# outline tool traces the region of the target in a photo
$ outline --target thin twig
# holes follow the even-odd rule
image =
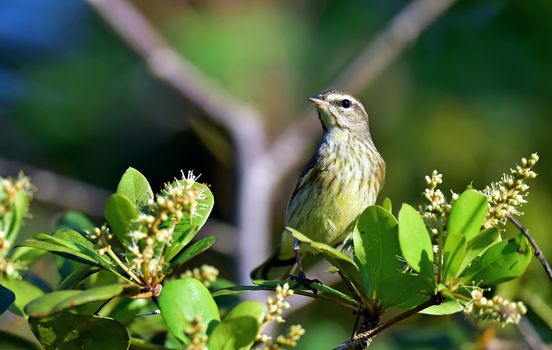
[[[518,220],[511,216],[508,216],[508,220],[516,226],[520,231],[527,239],[531,245],[534,251],[535,256],[539,259],[542,265],[550,280],[552,281],[552,269],[534,238],[530,235],[528,231]]]

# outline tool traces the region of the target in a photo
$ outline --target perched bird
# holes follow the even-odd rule
[[[375,147],[369,131],[368,116],[362,104],[352,96],[343,92],[333,90],[308,98],[315,104],[323,130],[323,136],[314,154],[302,172],[289,202],[285,218],[285,226],[294,228],[313,240],[335,246],[340,243],[352,232],[356,218],[366,207],[375,203],[377,195],[384,182],[385,172],[385,162]],[[289,231],[284,230],[280,245],[272,255],[261,265],[251,272],[253,279],[266,278],[271,267],[298,264],[302,274],[299,256],[299,243],[294,239]]]

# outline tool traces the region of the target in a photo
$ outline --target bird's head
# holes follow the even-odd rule
[[[308,99],[315,104],[323,127],[325,131],[331,130],[333,128],[338,128],[353,131],[368,131],[368,116],[362,104],[357,99],[350,95],[341,91],[331,90],[316,96],[309,97]]]

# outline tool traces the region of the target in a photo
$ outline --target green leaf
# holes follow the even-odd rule
[[[398,238],[398,222],[390,212],[379,206],[370,206],[364,210],[358,218],[353,235],[354,249],[355,255],[357,259],[364,285],[369,294],[370,299],[377,301],[386,291],[382,288],[381,281],[390,278],[396,277],[400,272],[404,265],[398,258],[401,254]]]
[[[15,300],[15,295],[11,290],[7,288],[2,285],[0,285],[0,315],[6,311],[13,303]]]
[[[16,261],[22,265],[29,266],[46,253],[45,251],[27,247],[16,247],[12,252],[10,259],[15,262]]]
[[[14,242],[18,234],[24,217],[28,211],[30,199],[26,193],[22,191],[18,191],[15,196],[12,210],[13,214],[10,225],[6,233],[6,237],[10,242]]]
[[[16,279],[10,280],[11,279],[0,278],[0,283],[5,287],[12,291],[15,295],[15,299],[14,303],[10,307],[10,311],[20,316],[26,316],[24,312],[24,307],[31,301],[43,295],[43,291],[41,289],[27,281],[23,280]]]
[[[257,320],[258,325],[260,325],[263,319],[266,312],[266,308],[264,304],[257,301],[251,301],[245,301],[240,303],[233,308],[228,312],[224,318],[224,322],[235,318],[247,316]]]
[[[501,238],[499,228],[493,227],[482,231],[474,237],[474,238],[467,242],[466,254],[460,267],[459,270],[462,271],[478,256],[482,254],[490,247],[494,244],[500,242]]]
[[[480,230],[486,216],[488,209],[488,203],[486,197],[478,191],[472,189],[468,189],[461,194],[452,207],[447,224],[447,228],[448,232],[459,233],[463,234],[468,241],[475,237]]]
[[[492,286],[518,277],[524,273],[531,260],[532,255],[532,251],[525,237],[520,233],[514,238],[507,241],[503,241],[492,246],[483,253],[479,259],[477,259],[465,269],[461,276],[463,281],[467,284],[474,284],[484,286]]]
[[[72,230],[61,229],[56,231],[52,236],[70,243],[72,244],[66,246],[71,247],[76,247],[76,249],[85,248],[86,250],[95,251],[94,244],[78,231]]]
[[[312,295],[311,287],[316,290],[325,294],[327,293],[326,297],[335,301],[350,305],[358,306],[358,301],[354,298],[338,290],[326,285],[317,283],[310,284],[309,288],[302,285],[293,286],[293,282],[286,280],[254,280],[253,282],[256,286],[239,286],[224,288],[220,290],[213,292],[214,297],[218,296],[235,294],[247,291],[262,290],[275,290],[278,285],[282,286],[286,283],[289,283],[291,289],[293,289],[296,294],[301,294],[306,291],[309,291],[307,295]],[[319,297],[322,294],[318,294]]]
[[[256,319],[252,317],[243,316],[224,321],[217,325],[209,336],[208,346],[209,350],[238,350],[244,347],[246,347],[253,343],[258,331],[258,325]]]
[[[10,333],[0,330],[0,349],[11,350],[42,350],[42,348],[37,344],[15,334]]]
[[[388,197],[386,197],[383,201],[381,207],[382,207],[390,213],[392,213],[392,202],[390,198]]]
[[[21,243],[20,246],[26,247],[30,247],[47,251],[57,254],[66,258],[81,262],[87,264],[98,266],[102,266],[100,264],[88,255],[72,248],[68,248],[63,245],[59,244],[53,239],[54,237],[44,234],[38,234],[34,236],[33,235],[33,239],[29,239]]]
[[[400,247],[403,255],[408,264],[416,271],[434,280],[433,265],[433,249],[429,234],[423,220],[417,210],[405,203],[402,207],[399,213],[399,234],[398,232]]]
[[[44,234],[40,234],[34,235],[32,239],[24,241],[21,246],[31,247],[48,251],[66,258],[87,264],[107,269],[120,276],[120,277],[129,281],[127,274],[118,266],[113,263],[109,258],[100,256],[95,250],[91,248],[92,243],[88,241],[76,231],[68,230],[62,230],[55,233],[55,236]],[[71,240],[67,240],[59,237],[65,237]]]
[[[166,255],[167,261],[171,261],[181,250],[185,246],[193,239],[199,230],[203,227],[209,216],[214,205],[214,196],[207,185],[195,182],[192,188],[203,191],[205,198],[198,203],[197,215],[190,217],[189,213],[184,213],[183,217],[176,225],[174,230],[172,243],[168,250]]]
[[[203,252],[212,246],[215,242],[216,238],[213,236],[208,236],[194,243],[187,248],[183,251],[182,251],[175,257],[171,263],[171,265],[178,265],[183,264],[199,254]]]
[[[189,342],[188,338],[184,333],[185,329],[189,326],[191,321],[195,318],[199,319],[208,331],[212,329],[220,320],[218,308],[209,291],[201,282],[193,278],[185,278],[167,282],[164,286],[158,300],[160,310],[170,332],[178,339],[185,343]]]
[[[95,228],[95,224],[85,215],[79,212],[75,211],[68,211],[61,217],[57,223],[57,229],[64,229],[79,230],[90,231]]]
[[[58,290],[68,289],[72,289],[77,286],[80,282],[91,275],[92,275],[102,270],[100,268],[93,266],[88,265],[84,265],[77,268],[72,271],[67,277],[60,281],[57,287]]]
[[[415,275],[402,273],[381,280],[380,283],[382,292],[381,297],[381,303],[384,308],[384,311],[390,309],[397,309],[406,310],[421,304],[429,299],[434,287],[432,281],[425,276],[421,275]]]
[[[135,169],[130,166],[123,175],[118,185],[116,193],[121,194],[128,198],[135,206],[138,209],[144,206],[150,200],[154,198],[153,192],[145,176]]]
[[[110,196],[104,208],[104,215],[112,230],[121,243],[131,240],[128,234],[130,231],[130,224],[132,220],[136,219],[138,215],[138,211],[132,201],[125,196],[117,193]]]
[[[56,291],[42,296],[28,304],[25,308],[25,312],[32,317],[45,317],[63,310],[69,308],[95,301],[102,300],[106,300],[121,294],[123,290],[123,286],[119,284],[112,284],[114,285],[103,286],[92,288],[85,290],[68,290]]]
[[[461,303],[456,300],[447,300],[439,305],[434,305],[427,308],[419,312],[423,314],[434,315],[448,315],[456,313],[462,311],[464,308]]]
[[[108,349],[119,350],[128,349],[130,342],[130,338],[127,329],[120,323],[112,319],[95,316],[79,315],[65,311],[49,317],[41,318],[30,318],[29,322],[33,333],[46,350],[60,349],[64,350],[75,349]]]
[[[298,231],[290,227],[286,227],[286,230],[290,231],[294,237],[300,241],[300,242],[309,244],[311,248],[319,253],[349,279],[355,287],[359,289],[360,297],[361,295],[364,299],[366,295],[362,278],[360,274],[359,268],[351,258],[342,252],[326,244],[313,241]]]
[[[462,271],[460,267],[466,253],[466,240],[464,236],[460,234],[456,233],[448,233],[446,239],[444,248],[443,265],[443,278],[445,282],[449,282],[454,280]]]

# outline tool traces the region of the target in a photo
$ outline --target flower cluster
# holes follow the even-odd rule
[[[492,227],[505,223],[508,217],[522,214],[519,209],[526,201],[526,197],[528,193],[529,186],[524,181],[535,178],[537,175],[532,169],[539,159],[537,154],[533,153],[529,159],[523,158],[520,166],[516,165],[515,169],[510,169],[510,174],[503,174],[501,180],[486,187],[482,192],[487,197],[489,204],[489,211],[484,226],[486,228]]]
[[[277,338],[275,343],[268,346],[267,348],[273,350],[283,349],[285,347],[295,347],[300,338],[305,334],[304,328],[300,325],[292,325],[288,331],[287,336],[279,335]]]
[[[186,350],[208,350],[207,345],[208,337],[205,333],[205,328],[199,319],[195,318],[190,322],[190,324],[185,330],[185,334],[190,340],[190,344],[187,345]]]
[[[268,350],[281,350],[286,348],[284,347],[294,347],[305,332],[301,325],[292,325],[286,335],[280,335],[274,340],[269,336],[260,332],[271,322],[284,323],[285,321],[282,315],[285,309],[290,308],[290,304],[283,299],[293,295],[293,290],[290,289],[287,283],[282,286],[278,285],[276,289],[276,293],[275,298],[269,297],[267,300],[267,312],[265,315],[261,324],[260,331],[255,340],[259,343],[264,344],[264,348]]]
[[[11,246],[11,242],[7,239],[5,231],[0,230],[0,273],[4,273],[10,276],[14,276],[19,277],[18,269],[18,265],[15,263],[9,260],[6,256],[9,251]]]
[[[89,236],[95,240],[100,254],[108,254],[114,262],[124,270],[134,282],[152,290],[163,280],[165,266],[164,253],[171,243],[176,224],[185,219],[191,219],[199,215],[198,210],[202,204],[200,202],[206,198],[202,187],[194,186],[197,179],[191,171],[186,175],[182,172],[182,178],[166,184],[162,192],[144,206],[137,217],[129,223],[127,230],[128,240],[121,241],[123,251],[114,251],[116,245],[112,243],[113,236],[105,225],[94,230]]]
[[[447,202],[444,195],[441,190],[437,188],[443,182],[442,175],[437,170],[433,170],[431,176],[426,176],[425,178],[427,185],[427,187],[424,192],[423,195],[429,203],[425,206],[424,211],[429,215],[444,215],[442,214],[451,209]]]
[[[198,268],[197,267],[190,270],[186,270],[181,276],[181,278],[188,277],[192,277],[200,281],[207,287],[208,287],[217,280],[219,274],[219,270],[213,266],[205,264]]]
[[[443,182],[441,173],[434,169],[430,176],[426,176],[425,179],[427,186],[423,193],[423,197],[429,202],[423,208],[422,214],[428,224],[428,226],[434,229],[438,226],[438,222],[447,216],[451,209],[452,205],[447,199],[443,193],[438,187]],[[458,194],[452,192],[452,202],[458,198]]]
[[[521,301],[516,302],[510,301],[500,296],[496,295],[490,300],[485,297],[480,289],[476,289],[471,292],[472,299],[466,306],[464,309],[464,313],[482,321],[488,321],[499,322],[503,326],[510,324],[515,324],[519,323],[521,316],[527,312],[525,305]]]
[[[17,197],[23,195],[28,202],[32,199],[35,189],[31,183],[29,178],[25,176],[21,173],[16,179],[12,178],[8,178],[0,179],[0,273],[4,273],[12,277],[20,278],[19,272],[25,269],[25,266],[16,262],[10,260],[8,256],[13,245],[17,232],[13,232],[9,238],[10,229],[12,231],[18,216],[25,213],[15,213],[16,210],[21,210],[21,208],[16,208],[17,202]]]

